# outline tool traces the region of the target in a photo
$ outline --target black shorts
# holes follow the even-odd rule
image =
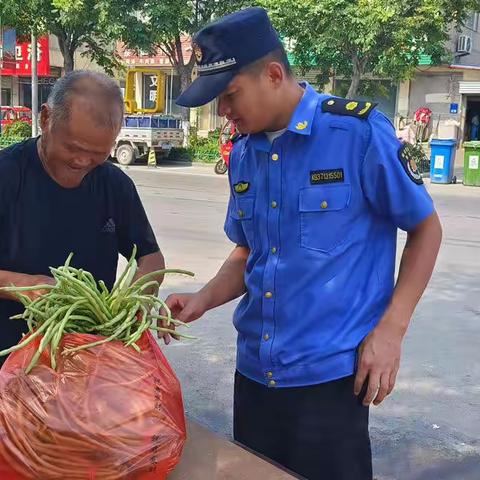
[[[372,459],[368,426],[369,420],[369,408],[362,405],[360,399],[354,395],[354,376],[314,386],[272,389],[251,380],[236,371],[235,378],[234,405],[234,440],[267,457],[308,480],[372,480]]]

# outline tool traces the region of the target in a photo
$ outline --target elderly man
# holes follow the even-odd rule
[[[74,71],[57,81],[46,104],[42,106],[41,117],[42,136],[13,146],[0,153],[0,286],[29,286],[51,283],[49,267],[63,264],[70,251],[74,252],[73,265],[89,271],[111,288],[115,280],[119,254],[129,257],[135,244],[138,248],[139,275],[164,268],[164,260],[132,180],[107,160],[121,125],[123,114],[123,98],[118,85],[105,75],[87,71]],[[24,322],[12,321],[8,318],[20,312],[23,307],[3,291],[0,295],[0,351],[18,342],[26,328]],[[37,296],[42,291],[35,291],[30,295]]]

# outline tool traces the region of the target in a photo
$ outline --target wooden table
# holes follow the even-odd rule
[[[168,476],[168,480],[292,480],[296,478],[243,448],[233,443],[219,437],[193,421],[188,421],[187,426],[187,439],[181,461],[174,472]]]

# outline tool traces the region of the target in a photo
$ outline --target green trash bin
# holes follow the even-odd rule
[[[463,143],[464,149],[464,185],[471,186],[480,186],[480,141],[469,141]]]

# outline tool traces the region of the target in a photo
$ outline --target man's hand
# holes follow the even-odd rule
[[[358,368],[355,382],[354,393],[358,396],[361,392],[366,380],[368,379],[368,387],[363,402],[366,407],[373,401],[374,405],[378,406],[392,391],[395,385],[397,373],[399,369],[401,352],[401,346],[403,337],[401,333],[388,326],[378,325],[365,339],[362,343],[359,349],[359,357]]]
[[[173,318],[185,323],[189,323],[201,317],[206,311],[224,304],[241,296],[245,293],[245,288],[244,277],[247,260],[250,252],[248,248],[241,246],[237,246],[228,257],[215,277],[211,280],[200,290],[196,293],[192,294],[172,294],[167,298],[166,303],[172,314]],[[164,332],[159,332],[159,338],[164,338],[165,344],[169,344],[172,337],[178,339],[175,335],[171,335]],[[165,321],[158,322],[159,327],[174,330],[174,325],[167,326]],[[165,316],[166,312],[160,313]]]
[[[31,275],[25,274],[13,273],[9,275],[8,279],[5,283],[4,287],[29,287],[45,285],[55,285],[55,280],[51,277],[43,275]],[[22,292],[22,294],[28,297],[32,301],[49,292],[47,289],[39,289],[37,290],[33,290]],[[4,298],[18,301],[18,297],[12,292],[2,292],[2,298]]]
[[[201,317],[205,313],[208,308],[208,305],[204,295],[200,292],[192,294],[187,293],[179,294],[173,294],[168,297],[165,302],[171,312],[172,318],[185,323],[189,323]],[[158,332],[158,337],[163,339],[167,346],[171,341],[171,337],[177,340],[180,338],[175,335],[162,332]],[[171,323],[168,327],[165,320],[158,320],[157,325],[162,328],[167,328],[170,330],[175,330],[175,326]],[[166,312],[162,312],[162,315],[166,315]]]

